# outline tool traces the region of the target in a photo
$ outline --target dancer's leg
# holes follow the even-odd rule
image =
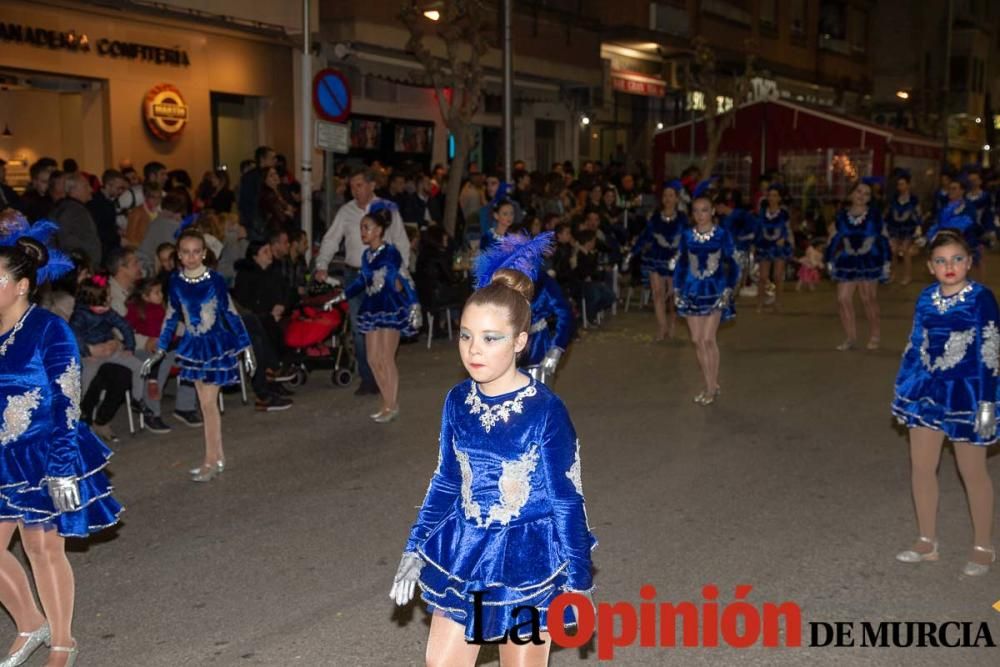
[[[1,521],[0,526],[0,579],[0,603],[14,619],[18,632],[30,632],[39,628],[46,620],[38,607],[32,594],[27,574],[19,561],[9,550],[10,541],[18,524],[14,521]],[[16,637],[7,654],[17,651],[27,639],[21,637]]]
[[[440,613],[435,612],[432,618],[425,658],[427,667],[474,667],[480,649],[479,645],[467,643],[464,636],[464,627]]]
[[[895,269],[897,264],[900,263],[900,254],[901,240],[894,238],[890,238],[889,242],[890,246],[892,270],[889,283],[895,282]]]
[[[785,260],[774,260],[774,272],[775,294],[775,299],[774,304],[775,310],[780,310],[780,300],[785,278]]]
[[[880,311],[877,296],[877,287],[878,285],[876,281],[866,281],[858,283],[858,290],[869,326],[870,336],[871,341],[876,342],[880,340]]]
[[[551,644],[549,633],[544,632],[539,634],[544,643],[539,645],[531,643],[520,645],[509,642],[501,645],[499,651],[500,663],[501,667],[547,667]]]
[[[690,316],[687,318],[692,340],[695,346],[697,360],[705,382],[705,390],[709,392],[714,390],[714,386],[709,385],[711,379],[708,372],[709,368],[709,362],[705,336],[707,316]]]
[[[221,418],[218,403],[219,386],[203,383],[199,381],[195,385],[202,413],[205,439],[205,452],[204,465],[213,466],[219,461],[224,460],[221,427]]]
[[[381,408],[384,412],[387,408],[384,371],[382,340],[378,333],[379,329],[365,333],[365,346],[367,358],[367,362],[372,374],[375,384],[379,390],[382,403]]]
[[[657,329],[656,340],[662,340],[667,334],[666,299],[666,289],[664,277],[653,271],[649,275],[654,311],[658,327]]]
[[[770,280],[771,261],[762,259],[759,263],[758,290],[758,304],[757,308],[758,312],[762,311],[765,302],[766,288]]]
[[[677,315],[674,300],[674,295],[673,278],[669,276],[664,278],[666,289],[665,297],[667,316],[667,337],[673,339],[675,331]]]
[[[903,273],[903,277],[902,284],[905,285],[910,283],[912,279],[912,257],[911,255],[912,239],[905,239],[900,242],[900,252],[902,253]]]
[[[856,321],[853,302],[853,295],[857,285],[855,282],[838,282],[837,287],[838,310],[841,323],[848,341],[855,342],[857,338]]]
[[[380,345],[382,350],[383,362],[383,374],[386,385],[384,396],[387,408],[393,410],[398,408],[399,373],[395,358],[401,333],[395,329],[383,329],[378,332],[382,341]]]
[[[27,528],[22,525],[19,530],[23,546],[31,565],[41,604],[50,625],[52,646],[73,647],[72,630],[72,622],[74,606],[75,584],[73,572],[65,553],[65,541],[56,530],[38,527]],[[62,654],[53,654],[48,664],[65,664],[57,661]]]
[[[954,447],[959,470],[966,490],[973,527],[975,544],[987,548],[991,546],[994,502],[994,495],[992,481],[987,469],[986,462],[987,447],[955,442]],[[989,565],[990,555],[973,550],[970,556],[971,561]]]
[[[912,494],[916,513],[919,535],[932,540],[936,539],[936,516],[938,504],[939,489],[937,472],[944,436],[942,432],[922,427],[910,428],[911,482]],[[911,549],[919,553],[928,553],[933,549],[932,545],[918,540]]]
[[[707,363],[708,369],[706,375],[706,381],[710,391],[714,391],[719,386],[720,352],[717,343],[717,333],[721,320],[721,311],[715,311],[705,319],[705,329],[704,333]]]

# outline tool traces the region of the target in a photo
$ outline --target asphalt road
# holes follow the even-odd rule
[[[737,583],[754,587],[747,600],[758,609],[766,601],[799,603],[808,645],[810,621],[989,621],[994,641],[1000,642],[1000,615],[990,607],[1000,596],[1000,571],[972,580],[959,575],[972,537],[966,506],[950,449],[941,465],[940,562],[907,567],[892,558],[916,536],[909,495],[906,435],[894,427],[887,408],[919,285],[883,289],[883,349],[876,352],[836,352],[841,337],[830,285],[813,294],[787,293],[784,313],[758,315],[744,302],[736,321],[721,331],[723,396],[709,409],[691,403],[700,381],[693,353],[687,343],[653,343],[651,311],[622,313],[574,344],[556,383],[580,434],[588,515],[601,544],[594,553],[598,601],[639,601],[639,587],[652,583],[660,602],[703,601],[702,586],[716,584],[723,606],[732,600]],[[368,421],[376,402],[333,387],[322,372],[312,377],[289,412],[262,415],[229,398],[224,428],[228,465],[223,477],[207,485],[191,484],[185,470],[200,460],[201,432],[177,424],[169,436],[124,436],[111,467],[118,496],[128,507],[121,528],[88,543],[75,543],[71,557],[79,583],[75,628],[82,666],[271,665],[421,665],[429,620],[419,607],[395,611],[387,595],[405,537],[435,464],[440,407],[447,389],[463,377],[454,344],[438,341],[431,351],[413,344],[400,351],[402,417],[382,427]],[[998,649],[753,648],[618,648],[614,665],[997,665]],[[597,665],[592,648],[555,651],[552,665]],[[495,652],[484,651],[480,664],[497,664]],[[8,621],[0,626],[9,637],[15,630]],[[43,665],[43,650],[28,665]]]

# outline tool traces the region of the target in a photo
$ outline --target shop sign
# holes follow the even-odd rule
[[[665,97],[667,88],[665,80],[643,74],[624,70],[610,69],[612,88],[616,91],[642,96],[655,97]]]
[[[188,121],[188,108],[179,90],[172,85],[163,83],[153,87],[144,97],[143,113],[147,126],[152,134],[160,140],[169,141],[178,139]]]
[[[74,30],[63,32],[12,23],[0,23],[0,41],[31,45],[50,49],[89,53],[91,49],[91,38],[85,33],[77,34]],[[190,62],[187,52],[182,49],[161,47],[131,42],[126,42],[101,38],[96,41],[96,53],[101,56],[126,59],[160,65],[188,66]]]

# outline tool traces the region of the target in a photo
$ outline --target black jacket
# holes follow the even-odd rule
[[[242,306],[251,312],[260,316],[269,316],[274,306],[280,304],[288,306],[286,295],[286,288],[279,274],[263,269],[253,260],[242,259],[235,263],[236,273],[233,294],[235,300]]]
[[[93,197],[90,202],[86,205],[96,225],[101,244],[104,257],[108,257],[111,250],[121,247],[121,239],[117,225],[117,210],[114,202],[107,198],[100,190]]]

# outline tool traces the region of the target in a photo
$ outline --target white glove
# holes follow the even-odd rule
[[[996,408],[995,403],[986,401],[981,401],[978,405],[974,430],[977,435],[984,439],[992,439],[996,433]]]
[[[621,264],[620,273],[624,274],[628,274],[630,271],[632,260],[632,254],[629,252],[624,255]]]
[[[154,365],[164,358],[165,354],[163,350],[159,349],[143,362],[140,369],[140,377],[145,378],[151,374],[151,370]]]
[[[412,329],[418,330],[422,327],[423,321],[422,310],[419,303],[415,303],[411,305],[409,313],[409,324]]]
[[[545,374],[552,376],[556,371],[564,349],[554,346],[547,351],[540,365]]]
[[[343,293],[341,293],[329,301],[323,304],[323,311],[332,311],[333,307],[342,302],[346,300],[346,299]]]
[[[78,485],[76,478],[70,477],[48,477],[46,481],[49,495],[57,512],[61,513],[74,511],[80,507],[81,503]]]
[[[257,366],[255,356],[252,347],[247,347],[242,351],[244,368],[248,377],[254,377]]]
[[[594,601],[593,595],[591,590],[584,591],[565,589],[568,592],[576,594],[585,597],[589,602],[592,611],[596,609],[596,605]],[[578,622],[580,618],[580,613],[578,609],[576,609],[576,605],[571,605],[574,609],[574,614]]]
[[[413,599],[420,572],[425,564],[421,557],[417,553],[407,552],[402,555],[390,592],[390,597],[399,606],[404,606]]]

